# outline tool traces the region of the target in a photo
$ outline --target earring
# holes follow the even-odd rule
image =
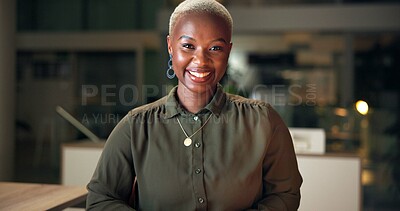
[[[166,72],[166,74],[167,78],[172,79],[175,77],[175,73],[173,69],[172,68],[172,56],[170,53],[169,56],[170,57],[168,63],[168,68]]]

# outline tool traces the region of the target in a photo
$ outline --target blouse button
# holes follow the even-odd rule
[[[201,145],[201,143],[197,142],[195,144],[196,149],[197,147],[198,149]]]
[[[199,117],[198,116],[194,116],[193,119],[196,121],[198,121]]]
[[[200,197],[201,198],[198,198],[199,203],[204,203],[204,199]]]
[[[201,173],[201,169],[196,169],[195,172],[197,174]]]

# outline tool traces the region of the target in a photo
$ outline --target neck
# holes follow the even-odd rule
[[[206,106],[210,101],[214,95],[215,91],[216,91],[216,87],[205,90],[207,91],[201,92],[195,92],[190,90],[183,85],[179,85],[178,88],[177,93],[179,101],[180,104],[188,111],[192,113],[196,113]]]

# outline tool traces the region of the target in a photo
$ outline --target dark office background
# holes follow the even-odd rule
[[[110,37],[128,32],[134,38],[138,37],[138,48],[80,49],[65,49],[48,46],[42,49],[28,44],[17,48],[16,67],[16,114],[15,181],[26,182],[60,183],[60,144],[87,138],[54,112],[56,106],[62,106],[83,124],[101,138],[106,138],[114,126],[130,109],[161,97],[177,82],[165,79],[167,57],[165,47],[165,30],[159,29],[159,11],[171,10],[179,1],[167,0],[144,1],[140,0],[17,0],[17,35],[33,37],[37,34],[70,36],[76,34],[84,36],[111,33]],[[363,210],[397,210],[400,206],[400,82],[400,32],[396,30],[384,30],[380,29],[354,32],[306,30],[297,31],[239,32],[237,37],[256,36],[266,40],[291,39],[282,51],[247,49],[243,57],[249,70],[242,70],[230,62],[227,75],[223,82],[228,91],[250,97],[254,94],[253,86],[262,84],[266,88],[276,86],[283,87],[283,92],[294,85],[301,88],[294,89],[301,100],[291,98],[283,99],[274,105],[290,127],[319,127],[325,129],[327,136],[327,152],[359,155],[362,159]],[[344,5],[400,4],[399,0],[261,0],[245,1],[220,1],[228,7],[254,8],[259,6],[274,7],[286,6],[297,7],[324,5],[333,7]],[[349,51],[353,70],[351,95],[351,100],[343,100],[342,79],[347,72],[341,70],[346,67]],[[358,100],[364,100],[370,105],[370,112],[364,116],[355,111],[354,104]],[[307,84],[316,84],[316,98],[311,104],[307,103]],[[249,79],[243,85],[244,71],[251,71],[257,80]],[[345,109],[347,114],[338,113],[339,109]],[[146,87],[141,90],[134,90],[136,86]],[[100,94],[92,95],[95,88]],[[104,93],[112,94],[105,98]]]

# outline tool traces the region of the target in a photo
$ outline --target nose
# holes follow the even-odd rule
[[[209,57],[207,52],[206,51],[202,49],[198,49],[194,54],[193,56],[193,60],[192,62],[197,65],[200,66],[205,66],[207,65],[209,61]]]

